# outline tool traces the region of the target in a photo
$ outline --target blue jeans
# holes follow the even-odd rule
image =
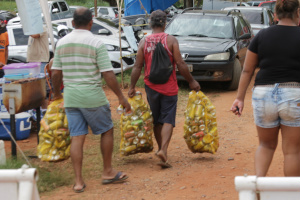
[[[274,87],[256,86],[253,91],[252,98],[252,103],[254,115],[254,119],[257,126],[264,128],[272,128],[280,126],[280,124],[287,126],[294,127],[300,127],[300,88],[290,88],[282,87],[281,88],[279,84],[275,84]]]

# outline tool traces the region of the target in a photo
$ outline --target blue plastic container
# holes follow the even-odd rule
[[[16,139],[19,140],[27,139],[29,137],[31,128],[31,123],[30,119],[31,115],[29,113],[23,112],[15,115],[16,123]],[[11,131],[10,122],[10,114],[7,112],[1,112],[0,115],[0,120],[1,120],[3,121],[6,128],[10,131]],[[0,139],[5,140],[10,140],[10,136],[2,124],[2,122],[0,121]]]

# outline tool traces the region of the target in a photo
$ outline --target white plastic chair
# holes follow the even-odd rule
[[[28,166],[23,164],[22,168],[18,169],[8,169],[0,170],[0,192],[1,196],[0,199],[19,200],[40,200],[40,199],[36,183],[37,179],[37,172],[35,168],[28,168]]]
[[[236,176],[235,179],[235,187],[239,194],[239,200],[257,200],[256,193],[259,192],[260,196],[260,200],[300,200],[300,177],[266,177],[246,176]]]

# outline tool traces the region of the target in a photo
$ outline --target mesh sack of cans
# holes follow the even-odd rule
[[[120,151],[121,155],[126,156],[133,154],[140,153],[147,153],[153,151],[153,143],[152,139],[153,133],[153,120],[151,111],[147,104],[143,101],[141,92],[136,92],[136,95],[133,97],[128,99],[128,101],[131,106],[131,113],[125,113],[122,106],[119,106],[118,113],[122,113],[120,122],[121,134]]]
[[[194,153],[199,153],[208,152],[214,154],[217,150],[219,146],[219,139],[217,130],[216,113],[215,108],[207,97],[200,91],[199,92],[191,91],[189,94],[188,104],[185,113],[184,136],[186,142],[189,149]]]
[[[70,157],[70,136],[68,128],[68,123],[64,108],[63,107],[63,99],[59,99],[61,100],[56,100],[51,103],[47,108],[46,114],[41,121],[41,127],[39,133],[39,144],[37,148],[37,154],[39,158],[43,161],[57,161],[66,159]]]

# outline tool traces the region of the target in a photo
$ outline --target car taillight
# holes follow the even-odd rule
[[[118,14],[116,12],[115,17],[116,18],[118,18]]]
[[[4,22],[6,25],[8,21],[6,20],[4,20]]]

